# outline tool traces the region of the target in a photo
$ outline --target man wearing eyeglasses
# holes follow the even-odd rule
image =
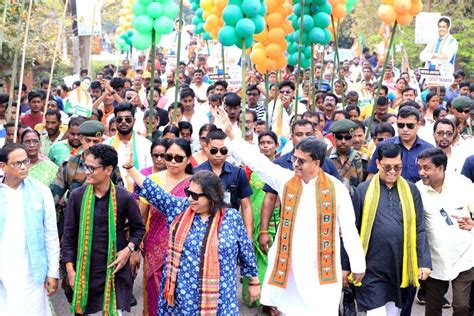
[[[455,117],[459,120],[460,130],[460,136],[473,136],[473,127],[469,123],[468,119],[470,115],[471,107],[474,103],[469,97],[463,96],[457,96],[452,102],[453,113]]]
[[[266,120],[266,112],[265,114],[266,109],[265,106],[260,98],[261,94],[256,84],[252,84],[247,87],[246,92],[246,97],[248,110],[256,112],[257,116],[257,120]]]
[[[367,270],[361,286],[356,287],[356,299],[359,312],[367,310],[367,315],[397,315],[403,306],[402,313],[410,313],[413,300],[408,303],[406,297],[411,293],[413,299],[419,279],[424,280],[430,275],[431,262],[427,237],[425,231],[423,212],[423,205],[420,194],[415,185],[402,177],[402,170],[405,166],[402,156],[402,148],[397,144],[384,141],[378,146],[376,154],[376,163],[378,171],[371,180],[365,182],[358,186],[353,197],[353,201],[357,226],[360,232],[360,236],[366,255]]]
[[[443,150],[438,148],[424,150],[418,157],[417,164],[421,179],[416,185],[420,191],[423,202],[426,227],[433,267],[433,271],[425,283],[426,297],[426,315],[432,315],[437,316],[442,314],[443,298],[451,282],[452,286],[453,298],[452,306],[454,315],[468,315],[471,284],[474,280],[474,238],[472,232],[464,230],[464,218],[470,219],[474,211],[474,184],[465,176],[447,171],[449,159]]]
[[[24,146],[16,143],[10,143],[0,149],[0,167],[5,175],[0,185],[0,314],[5,315],[52,315],[47,297],[54,295],[57,290],[59,274],[59,242],[56,224],[56,215],[53,198],[47,186],[27,176],[30,163]]]
[[[398,136],[390,138],[384,141],[380,145],[386,143],[394,143],[400,146],[401,152],[401,156],[403,164],[403,168],[401,173],[402,177],[411,182],[415,183],[420,179],[416,165],[416,158],[424,149],[431,148],[434,146],[417,136],[417,132],[419,128],[420,113],[415,107],[402,103],[400,107],[397,117]],[[376,149],[368,167],[368,179],[371,179],[377,172],[377,166],[376,162],[378,158]]]

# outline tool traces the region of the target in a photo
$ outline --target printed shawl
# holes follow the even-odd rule
[[[316,194],[317,230],[318,234],[317,239],[318,247],[317,251],[318,273],[320,284],[329,284],[337,282],[336,270],[335,245],[337,236],[336,235],[336,196],[334,184],[331,179],[320,170],[315,186]],[[283,192],[280,224],[278,237],[277,252],[276,258],[270,279],[269,284],[286,289],[291,260],[293,231],[303,187],[301,179],[295,176],[286,183]]]
[[[210,222],[202,245],[200,265],[200,282],[199,286],[200,292],[199,315],[217,315],[217,311],[219,295],[219,268],[218,243],[218,233],[226,210],[222,210],[209,218]],[[167,258],[167,274],[164,292],[164,296],[169,306],[174,306],[177,276],[179,272],[181,255],[183,250],[184,243],[191,227],[195,214],[190,207],[175,218],[170,227]]]
[[[403,248],[402,277],[402,281],[400,287],[404,288],[410,286],[419,286],[418,277],[418,269],[416,245],[416,216],[412,193],[407,181],[399,175],[396,184],[402,208],[404,237]],[[378,172],[372,179],[368,187],[364,202],[360,236],[365,254],[367,254],[373,226],[376,214],[380,196],[380,178]]]
[[[79,230],[78,251],[76,266],[76,270],[73,301],[71,307],[71,313],[84,314],[86,309],[88,297],[89,283],[89,273],[93,232],[94,209],[95,201],[94,189],[92,185],[87,185],[84,194],[81,205],[80,224]],[[110,191],[108,211],[108,247],[107,266],[111,264],[115,259],[116,255],[116,232],[117,210],[116,190],[114,185],[111,181],[110,186]],[[117,315],[115,289],[113,272],[114,267],[106,269],[106,280],[104,290],[104,297],[102,313],[106,316],[113,316]]]

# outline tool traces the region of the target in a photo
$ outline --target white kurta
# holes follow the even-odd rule
[[[4,190],[4,196],[9,198],[0,202],[5,213],[5,222],[4,231],[0,239],[0,315],[10,316],[51,315],[51,312],[44,283],[34,284],[32,277],[32,273],[28,253],[25,232],[25,221],[23,209],[23,184],[15,190],[1,183],[0,190]],[[35,189],[41,190],[44,200],[45,218],[44,222],[45,230],[45,245],[48,261],[48,269],[47,276],[59,279],[59,243],[56,222],[56,215],[53,197],[50,190],[39,182]]]
[[[276,258],[277,248],[277,242],[270,248],[268,258],[268,265],[262,289],[261,298],[262,305],[277,306],[280,311],[288,315],[338,315],[338,309],[340,301],[342,285],[342,272],[340,254],[340,240],[336,234],[336,247],[335,251],[337,282],[332,284],[320,285],[318,274],[317,252],[318,248],[317,244],[319,232],[317,224],[315,201],[316,202],[315,179],[303,184],[303,190],[294,225],[291,261],[287,285],[285,289],[268,284]],[[345,248],[348,254],[353,272],[360,273],[365,272],[365,257],[355,224],[355,216],[349,193],[343,184],[334,177],[327,175],[333,180],[336,191],[336,201],[337,213],[336,232],[341,231]],[[232,152],[236,155],[265,182],[277,191],[281,201],[284,186],[294,175],[293,171],[281,167],[271,162],[255,148],[241,140],[236,138],[229,146]],[[279,229],[275,241],[281,231]]]

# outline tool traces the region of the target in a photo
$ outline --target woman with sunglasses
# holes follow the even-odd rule
[[[39,133],[35,130],[27,129],[23,131],[20,138],[21,144],[23,144],[27,153],[29,161],[28,173],[30,177],[36,179],[44,184],[49,187],[54,180],[59,169],[57,165],[51,161],[45,156],[40,154],[41,141]]]
[[[157,306],[160,290],[159,292],[168,237],[168,232],[165,216],[148,203],[145,198],[140,198],[139,208],[147,228],[148,228],[143,241],[144,269],[144,288],[146,301],[144,305],[145,311],[145,315],[157,315]],[[180,138],[176,138],[170,141],[163,139],[153,143],[151,153],[154,164],[152,174],[142,169],[140,172],[162,187],[165,192],[178,197],[185,197],[184,189],[189,186],[189,179],[192,174],[192,167],[189,163],[189,159],[191,155],[191,148],[188,142]]]
[[[209,132],[217,129],[217,127],[213,124],[209,123],[202,126],[201,127],[199,131],[199,141],[201,149],[197,152],[193,154],[190,160],[191,166],[195,167],[201,164],[206,161],[207,161],[207,156],[205,150],[204,151],[206,144],[206,137]]]
[[[168,242],[166,266],[163,272],[158,310],[159,315],[192,315],[201,314],[238,315],[237,285],[236,268],[239,264],[241,275],[251,277],[249,288],[249,296],[252,301],[258,298],[260,291],[260,284],[258,279],[254,252],[246,232],[241,215],[236,209],[226,208],[223,189],[219,177],[210,171],[200,171],[191,177],[189,187],[184,190],[187,198],[176,197],[168,193],[159,185],[142,175],[134,168],[131,156],[124,167],[142,190],[138,193],[145,198],[165,216],[170,233]]]

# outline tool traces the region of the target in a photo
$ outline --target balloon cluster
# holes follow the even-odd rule
[[[299,39],[302,31],[302,36],[301,49],[302,53],[300,66],[307,69],[311,63],[311,45],[316,44],[327,45],[331,40],[331,32],[327,29],[331,22],[330,14],[333,10],[333,6],[326,0],[309,0],[304,2],[304,6],[301,5],[300,1],[294,1],[293,13],[289,18],[295,31],[287,36],[288,46],[288,63],[295,66],[298,62],[298,49],[300,48]]]
[[[344,18],[347,12],[347,4],[346,0],[329,0],[330,5],[331,3],[332,9],[331,14],[333,17],[333,18],[337,20],[342,19]]]
[[[228,0],[201,0],[200,7],[203,11],[202,12],[202,18],[204,22],[203,28],[213,39],[217,39],[219,30],[224,26],[224,21],[222,17],[223,11],[227,4]]]
[[[132,22],[132,25],[136,31],[133,35],[132,39],[132,43],[134,47],[140,50],[144,50],[151,46],[152,42],[152,31],[155,30],[155,43],[159,42],[161,38],[161,35],[171,33],[174,27],[173,21],[178,16],[179,10],[179,6],[172,0],[136,0],[132,7],[134,15]]]
[[[133,1],[135,0],[123,0],[122,3],[122,7],[119,11],[119,26],[116,30],[116,36],[120,35],[124,32],[130,29],[132,29],[132,25],[131,23],[133,16],[132,9]]]
[[[421,12],[423,4],[422,4],[421,0],[382,0],[382,4],[379,6],[378,11],[379,16],[382,21],[387,24],[393,24],[396,20],[399,25],[407,25],[412,22],[414,16]]]
[[[277,0],[273,1],[267,1],[267,12],[264,18],[266,24],[263,31],[254,35],[254,40],[258,42],[253,45],[250,59],[260,73],[281,69],[285,67],[287,63],[286,52],[288,45],[285,38],[289,33],[293,32],[293,28],[290,21],[288,20],[288,16],[293,12],[293,8],[291,4],[292,0]]]
[[[116,49],[123,52],[124,51],[129,51],[131,47],[132,43],[132,39],[134,32],[131,28],[126,31],[122,32],[119,36],[115,38],[115,45]]]
[[[264,17],[267,11],[267,7],[264,0],[229,0],[228,5],[223,9],[222,16],[224,25],[218,33],[218,40],[225,46],[231,46],[235,45],[241,49],[243,46],[243,42],[245,42],[245,47],[250,48],[254,41],[254,35],[264,31],[266,23]]]
[[[195,16],[193,17],[192,21],[195,26],[195,31],[194,29],[195,34],[199,35],[203,34],[202,35],[203,40],[209,40],[211,39],[211,35],[207,32],[204,29],[204,25],[205,21],[203,17],[203,10],[200,6],[200,0],[192,0],[190,1],[191,5],[191,9],[195,12]]]

